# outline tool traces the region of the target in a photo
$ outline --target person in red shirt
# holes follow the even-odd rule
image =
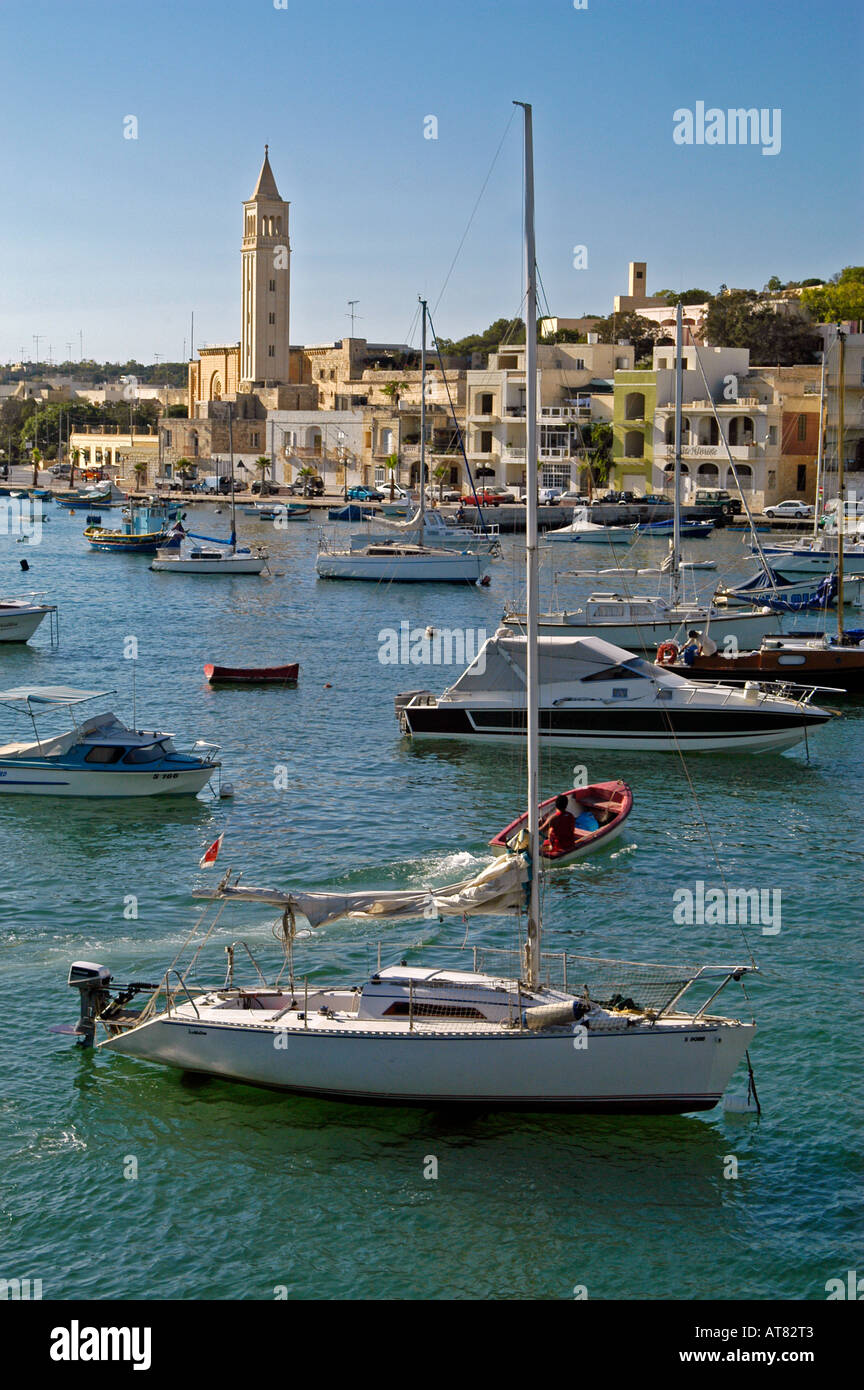
[[[570,852],[575,846],[575,833],[576,822],[574,817],[568,809],[568,799],[564,794],[556,797],[555,810],[541,824],[539,828],[541,833],[545,833],[547,837],[540,848],[543,854],[553,857]]]

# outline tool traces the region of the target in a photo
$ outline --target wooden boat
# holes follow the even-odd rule
[[[205,675],[211,684],[226,684],[231,683],[296,685],[299,673],[299,664],[293,663],[280,666],[267,668],[234,668],[209,664],[205,665],[204,670]]]
[[[673,671],[693,681],[780,683],[793,686],[819,686],[860,696],[864,693],[864,631],[845,633],[843,643],[822,634],[799,634],[763,639],[760,649],[700,652],[690,664],[681,659],[677,644],[671,643],[670,660],[664,663]]]
[[[630,787],[621,779],[572,789],[565,793],[568,799],[568,810],[575,816],[587,811],[593,814],[600,823],[597,830],[576,829],[576,847],[568,852],[556,855],[541,851],[545,867],[562,867],[612,843],[620,834],[633,805],[633,797]],[[503,855],[510,851],[527,827],[527,811],[488,842],[496,854]],[[556,798],[552,797],[539,804],[540,821],[554,809]]]

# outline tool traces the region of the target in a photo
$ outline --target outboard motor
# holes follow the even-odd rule
[[[71,964],[67,984],[80,990],[80,1016],[74,1032],[79,1035],[80,1044],[85,1047],[93,1047],[96,1023],[97,1018],[110,1002],[109,986],[112,978],[107,968],[95,963],[78,961]]]

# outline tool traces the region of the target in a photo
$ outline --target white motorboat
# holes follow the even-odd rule
[[[768,607],[762,608],[708,605],[680,600],[673,604],[659,596],[628,597],[617,592],[595,592],[579,607],[541,614],[539,620],[539,631],[542,636],[601,637],[606,641],[636,651],[653,650],[665,642],[676,641],[680,644],[694,628],[713,638],[720,646],[729,637],[742,646],[758,645],[762,638],[780,631],[780,617]],[[506,627],[523,632],[526,620],[524,612],[508,611],[503,620]]]
[[[111,712],[102,712],[79,723],[76,716],[80,705],[117,693],[112,691],[87,691],[66,687],[33,687],[0,691],[0,705],[27,718],[32,725],[34,738],[0,745],[0,796],[13,794],[100,798],[198,794],[220,768],[217,745],[199,741],[189,750],[177,750],[170,733],[129,729]],[[70,716],[73,727],[61,734],[40,733],[39,721],[62,712]]]
[[[811,704],[812,691],[796,699],[765,693],[753,685],[745,687],[699,685],[597,637],[539,637],[540,740],[542,745],[660,752],[783,751],[804,740],[810,730],[832,717],[829,712]],[[484,646],[456,682],[439,697],[428,691],[414,691],[396,696],[396,712],[403,732],[415,739],[445,738],[482,743],[519,741],[526,736],[526,639],[502,627]]]
[[[35,632],[46,616],[56,614],[58,606],[41,601],[42,595],[32,594],[15,598],[0,598],[0,642],[26,642]]]
[[[591,522],[588,508],[574,509],[572,521],[568,525],[546,531],[544,537],[546,542],[575,542],[595,544],[624,545],[631,544],[637,538],[638,525],[604,525]]]
[[[368,544],[355,537],[349,549],[331,548],[328,539],[322,536],[316,561],[316,570],[320,578],[360,580],[379,582],[443,582],[476,583],[482,579],[488,565],[488,558],[475,552],[460,552],[395,542],[383,544]]]
[[[716,1105],[755,1033],[755,1024],[707,1013],[721,989],[756,965],[712,967],[637,964],[585,957],[547,956],[541,951],[540,874],[529,869],[539,862],[539,708],[536,659],[537,576],[536,273],[533,232],[533,167],[530,107],[525,106],[526,354],[528,493],[526,546],[531,639],[527,647],[528,854],[509,854],[463,882],[436,889],[297,892],[240,886],[227,873],[213,894],[217,913],[228,899],[273,906],[280,913],[286,961],[275,983],[240,987],[234,979],[234,947],[228,947],[228,977],[216,985],[198,984],[191,971],[199,953],[203,919],[179,954],[157,987],[136,982],[115,989],[108,968],[87,961],[74,962],[67,982],[80,993],[79,1041],[93,1045],[98,1026],[105,1030],[102,1049],[199,1073],[331,1098],[386,1102],[644,1113],[704,1110]],[[407,961],[380,967],[360,985],[327,985],[295,974],[296,917],[305,917],[313,928],[346,916],[367,921],[423,918],[437,927],[440,918],[527,909],[524,951],[474,951],[458,965],[441,967]],[[150,995],[140,1013],[129,1007],[137,993]],[[681,1001],[696,990],[692,1012],[685,1012]]]

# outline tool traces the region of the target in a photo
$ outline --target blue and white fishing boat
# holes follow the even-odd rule
[[[0,691],[0,707],[24,716],[32,725],[33,739],[0,745],[0,796],[14,794],[96,798],[121,798],[164,795],[197,795],[221,767],[218,745],[199,740],[189,751],[177,750],[170,733],[130,729],[111,712],[104,711],[79,722],[77,714],[81,705],[105,698],[117,692],[84,690],[61,686],[29,686]],[[73,728],[62,733],[40,732],[39,721],[60,714],[69,715]]]

